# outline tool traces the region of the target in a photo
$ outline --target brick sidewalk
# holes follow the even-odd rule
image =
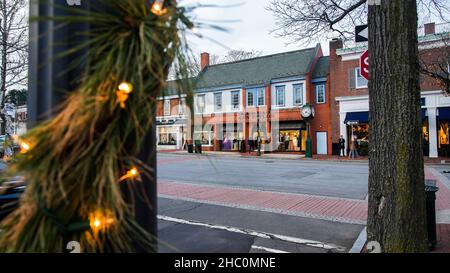
[[[367,203],[365,200],[357,200],[319,196],[262,191],[247,189],[212,186],[198,185],[173,182],[160,182],[158,188],[158,194],[163,197],[173,198],[232,207],[252,209],[314,218],[346,223],[365,224],[366,219]]]

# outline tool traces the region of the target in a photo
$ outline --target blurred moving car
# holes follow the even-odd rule
[[[6,137],[6,135],[0,135],[0,158],[3,158],[4,154],[4,149]]]
[[[24,180],[17,178],[12,181],[0,182],[0,222],[8,215],[16,209],[19,205],[21,196],[25,190],[26,186]]]

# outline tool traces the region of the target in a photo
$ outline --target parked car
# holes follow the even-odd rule
[[[0,222],[13,211],[18,208],[21,196],[25,190],[26,186],[24,181],[19,179],[15,181],[0,182]]]
[[[5,144],[4,146],[6,139],[6,135],[0,135],[0,158],[3,158],[4,154],[4,148]]]

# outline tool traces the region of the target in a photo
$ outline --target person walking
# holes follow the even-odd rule
[[[343,136],[344,135],[341,135],[339,141],[339,148],[340,156],[343,157],[345,156],[345,142],[346,142]]]
[[[357,151],[357,142],[356,137],[352,137],[352,139],[350,143],[350,153],[349,157],[350,159],[354,159],[358,156]]]

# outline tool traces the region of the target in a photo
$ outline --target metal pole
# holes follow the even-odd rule
[[[260,135],[260,117],[259,108],[257,111],[257,156],[261,156]]]
[[[86,24],[69,24],[61,25],[50,20],[40,20],[30,23],[29,66],[28,117],[28,127],[33,127],[37,122],[52,118],[55,114],[54,108],[63,100],[65,93],[76,89],[78,80],[84,71],[86,63],[80,63],[75,69],[67,70],[72,62],[84,58],[86,51],[56,58],[59,53],[64,52],[78,44],[83,43],[85,38],[72,34],[89,31],[90,26]],[[148,232],[156,238],[157,234],[157,220],[156,216],[157,210],[156,185],[156,135],[154,125],[148,133],[138,158],[154,170],[151,178],[144,176],[142,182],[136,187],[123,187],[124,199],[132,204],[135,214],[136,221]],[[71,14],[70,9],[64,8],[59,8],[55,5],[33,1],[30,4],[30,16],[36,17],[55,16],[66,16]],[[96,8],[100,9],[105,8],[95,0],[89,1],[79,1],[82,3],[72,8],[91,10]],[[155,125],[155,113],[150,113],[149,118],[153,119]],[[143,253],[144,249],[137,245],[137,250]]]
[[[306,152],[305,157],[308,158],[312,158],[312,143],[310,135],[310,121],[307,121],[307,135],[306,148]]]

